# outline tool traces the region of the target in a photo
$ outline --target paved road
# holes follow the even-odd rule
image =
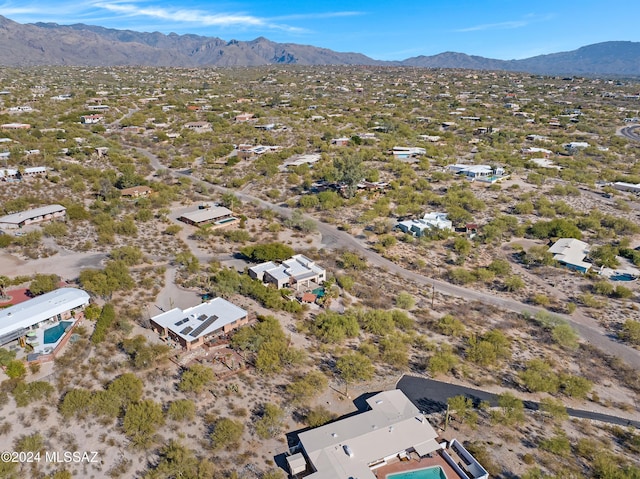
[[[640,125],[633,125],[631,126],[625,127],[620,130],[620,135],[630,140],[640,142]]]
[[[471,399],[476,407],[482,401],[486,401],[493,407],[498,406],[498,395],[476,389],[419,377],[404,375],[397,384],[396,388],[402,390],[407,397],[422,411],[427,413],[444,412],[447,408],[447,400],[452,397],[462,395]],[[624,426],[633,426],[640,429],[640,421],[590,411],[567,408],[567,413],[572,417],[594,420]],[[539,403],[532,401],[524,401],[525,408],[536,412],[540,407]]]
[[[322,235],[323,244],[330,248],[353,250],[362,255],[372,266],[376,266],[413,283],[427,291],[434,289],[437,293],[495,306],[501,309],[522,313],[536,314],[547,310],[508,298],[447,283],[406,269],[372,251],[364,241],[338,229],[334,226],[305,215],[315,221],[318,230]],[[634,368],[640,369],[640,352],[616,340],[593,319],[583,314],[570,315],[555,314],[570,323],[584,340],[602,350],[619,358]],[[240,192],[192,178],[195,183],[199,181],[221,193],[232,193],[239,199],[273,211],[285,217],[290,217],[294,210],[262,200],[245,192]],[[138,152],[148,157],[154,170],[166,169],[155,155],[144,149],[136,148]],[[173,176],[183,176],[186,174],[169,170]]]

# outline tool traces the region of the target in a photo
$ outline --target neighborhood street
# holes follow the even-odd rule
[[[309,215],[304,216],[314,220],[322,237],[323,244],[328,248],[352,250],[362,255],[371,265],[385,270],[413,283],[427,291],[434,289],[437,293],[492,305],[505,310],[534,315],[545,309],[486,292],[479,291],[434,279],[404,268],[372,251],[364,241],[360,240],[330,224],[324,223]],[[607,353],[618,357],[632,367],[640,369],[640,352],[616,340],[612,334],[602,329],[595,320],[577,311],[574,315],[555,314],[568,322],[584,340]],[[289,218],[293,210],[284,206],[273,204],[244,192],[237,191],[192,178],[196,182],[200,182],[221,193],[231,193],[242,201],[252,203]],[[146,156],[154,170],[166,169],[155,155],[148,150],[136,148],[138,152]],[[184,176],[184,173],[168,170],[173,176]]]
[[[417,408],[426,413],[443,412],[447,410],[447,400],[452,397],[462,395],[471,399],[476,407],[482,401],[487,401],[491,407],[498,407],[498,395],[477,389],[466,387],[426,378],[405,375],[396,383],[396,388],[401,390],[414,404]],[[567,412],[570,417],[595,420],[623,426],[633,426],[640,429],[640,421],[590,411],[567,408]],[[532,401],[524,401],[524,408],[536,412],[540,407],[539,403]]]

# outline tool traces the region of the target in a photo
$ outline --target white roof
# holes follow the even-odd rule
[[[66,211],[66,208],[58,204],[54,204],[28,210],[0,217],[0,223],[9,224],[15,224],[17,225],[27,220],[47,215]]]
[[[376,477],[369,468],[370,463],[412,448],[420,449],[424,453],[432,452],[438,448],[437,433],[422,414],[400,390],[393,390],[380,393],[366,400],[371,410],[299,434],[300,441],[316,472],[308,477],[315,479],[328,479],[345,478],[372,479]]]
[[[18,169],[8,168],[6,169],[0,169],[0,178],[2,178],[5,176],[16,176],[18,173]]]
[[[88,304],[90,297],[85,291],[75,288],[61,288],[56,290],[46,293],[24,302],[4,309],[0,309],[0,336],[4,335],[23,328],[28,328],[45,320],[83,305]]]
[[[582,267],[588,269],[593,265],[583,260],[587,254],[590,246],[586,243],[577,239],[571,238],[561,238],[548,249],[550,253],[554,254],[554,259],[562,263]]]
[[[232,211],[225,207],[219,206],[211,207],[200,209],[190,212],[181,215],[181,218],[185,218],[195,223],[199,223],[216,220],[217,218],[221,218],[227,216],[232,215]]]
[[[267,262],[258,264],[249,268],[249,270],[257,274],[274,269],[278,267],[278,265],[270,261]]]
[[[151,318],[152,321],[164,328],[168,329],[188,342],[192,342],[201,337],[206,336],[234,322],[247,316],[247,312],[243,309],[222,298],[214,298],[214,299],[184,310],[176,308]]]

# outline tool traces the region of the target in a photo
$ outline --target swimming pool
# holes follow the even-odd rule
[[[44,344],[53,344],[58,342],[60,338],[64,335],[66,329],[72,325],[73,325],[73,321],[63,321],[53,327],[49,328],[44,331]]]
[[[395,474],[387,475],[387,479],[447,479],[446,475],[440,466],[432,467],[399,473]]]

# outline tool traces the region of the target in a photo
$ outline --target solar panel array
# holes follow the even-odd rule
[[[175,323],[175,326],[179,326],[189,321],[189,318],[185,318]]]
[[[213,315],[208,318],[199,326],[193,331],[190,334],[190,336],[195,337],[197,337],[219,318],[217,317],[219,316]]]

